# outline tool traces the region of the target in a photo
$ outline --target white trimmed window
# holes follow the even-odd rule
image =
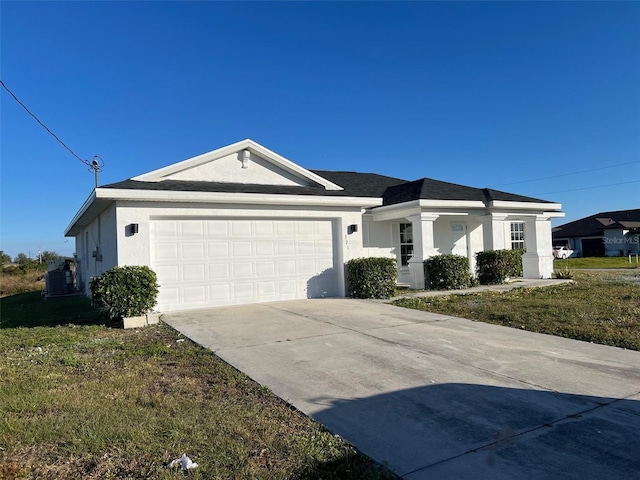
[[[519,249],[525,249],[524,230],[524,222],[511,222],[510,226],[511,250]]]
[[[413,242],[412,223],[401,223],[399,227],[400,235],[400,256],[401,266],[408,266],[408,261],[413,255]]]

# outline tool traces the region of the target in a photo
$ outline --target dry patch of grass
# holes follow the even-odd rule
[[[640,271],[622,270],[618,272],[576,272],[573,283],[552,287],[515,289],[509,292],[485,292],[474,294],[402,299],[395,301],[394,305],[445,314],[506,326],[640,351]]]
[[[200,466],[187,475],[192,478],[221,479],[263,478],[268,479],[319,478],[328,479],[395,478],[340,438],[335,436],[208,351],[186,339],[165,324],[138,330],[109,329],[103,326],[65,326],[3,329],[0,334],[0,478],[56,479],[183,478],[183,472],[168,470],[165,465],[185,452]]]
[[[4,269],[0,273],[0,297],[5,297],[11,295],[28,292],[37,291],[43,291],[45,288],[45,271],[36,271],[20,272],[19,270],[9,273]]]

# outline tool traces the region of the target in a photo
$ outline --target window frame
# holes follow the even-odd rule
[[[413,257],[414,248],[413,237],[413,227],[412,223],[399,223],[399,259],[401,267],[408,267],[410,258]]]
[[[525,222],[510,222],[510,235],[511,249],[513,250],[526,248],[525,237]]]

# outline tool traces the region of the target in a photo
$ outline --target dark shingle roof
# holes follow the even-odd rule
[[[551,203],[545,200],[489,189],[482,189],[426,178],[410,182],[402,179],[377,174],[339,171],[310,170],[314,173],[342,187],[345,190],[327,190],[321,186],[269,185],[231,183],[202,181],[166,180],[155,182],[140,181],[131,179],[103,186],[102,188],[142,190],[241,193],[334,196],[343,196],[383,198],[383,205],[392,205],[420,199],[431,200],[457,200],[478,201],[486,203],[494,200],[524,202]]]
[[[383,197],[384,205],[391,205],[420,199],[431,200],[459,200],[489,202],[494,200],[505,201],[551,203],[547,201],[538,199],[491,189],[482,189],[426,178],[410,182],[388,188]]]
[[[157,182],[149,182],[133,180],[129,179],[121,182],[106,185],[100,188],[129,189],[141,190],[172,191],[209,192],[232,193],[280,194],[299,195],[347,196],[349,195],[344,191],[327,190],[323,187],[303,186],[247,184],[200,181],[170,180],[165,180]]]
[[[365,173],[341,171],[310,170],[314,173],[344,188],[347,193],[351,196],[372,197],[378,198],[382,197],[386,189],[392,186],[407,183],[406,180],[370,173]]]
[[[553,237],[558,238],[600,236],[604,235],[604,229],[611,229],[632,228],[635,223],[640,221],[640,209],[618,211],[602,212],[553,228]]]

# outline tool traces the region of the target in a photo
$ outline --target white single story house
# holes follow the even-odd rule
[[[577,256],[583,257],[600,256],[625,256],[629,254],[640,254],[640,209],[602,212],[561,225],[552,229],[553,243],[560,246],[567,245],[576,252]]]
[[[160,289],[157,308],[160,312],[227,305],[330,296],[346,295],[345,262],[358,257],[382,256],[396,259],[399,283],[424,289],[423,261],[433,255],[454,253],[468,257],[473,269],[475,253],[486,249],[527,248],[523,258],[524,278],[549,278],[553,270],[550,218],[563,216],[560,204],[490,189],[481,189],[424,178],[412,181],[369,173],[309,170],[248,139],[127,180],[95,188],[65,230],[65,236],[75,237],[78,284],[89,296],[89,280],[114,266],[147,265],[157,273]]]

